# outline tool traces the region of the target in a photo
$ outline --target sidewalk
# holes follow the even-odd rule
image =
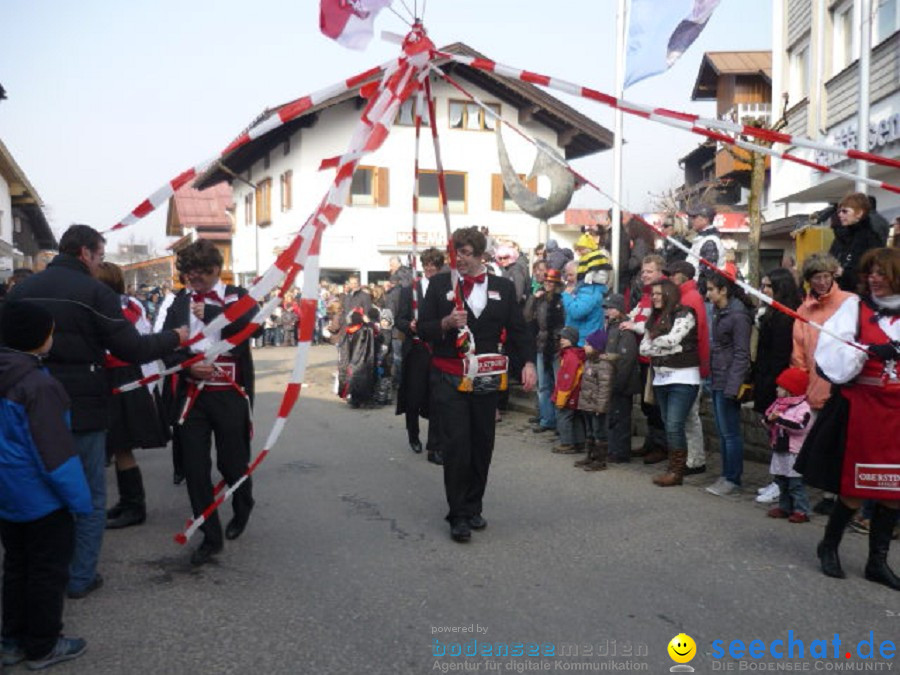
[[[754,412],[750,406],[745,406],[742,412],[746,430],[754,433],[753,443],[745,433],[745,451],[741,491],[731,496],[718,498],[750,502],[753,506],[760,509],[762,516],[773,504],[756,504],[757,489],[769,484],[772,480],[769,470],[770,451],[758,443],[757,427],[762,431],[762,426],[757,423]],[[704,424],[707,469],[705,473],[684,478],[684,487],[704,488],[714,482],[721,474],[721,462],[715,430],[707,400],[701,402],[701,416]],[[526,423],[524,419],[519,418],[519,414],[530,416],[536,414],[535,394],[524,391],[520,385],[515,384],[511,386],[508,409],[502,416],[509,424],[518,426]],[[614,465],[612,470],[626,470],[646,474],[648,484],[652,477],[662,472],[666,466],[665,462],[646,466],[640,457],[634,457],[631,463]],[[644,440],[645,422],[639,406],[634,405],[632,447],[640,448]],[[822,497],[822,491],[808,486],[810,504],[815,505]],[[549,433],[534,435],[547,441],[548,451],[558,437],[554,434]],[[825,523],[825,517],[811,514],[811,519]],[[578,459],[582,457],[568,455],[562,457]]]

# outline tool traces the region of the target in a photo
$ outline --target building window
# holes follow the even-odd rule
[[[896,0],[880,0],[878,4],[877,15],[877,31],[874,37],[874,43],[877,44],[884,41],[900,28],[900,1]]]
[[[292,205],[292,170],[289,170],[281,174],[280,178],[281,198],[281,211],[285,212],[291,209]]]
[[[272,223],[271,205],[272,179],[267,178],[257,183],[256,191],[256,223],[260,226],[265,226]]]
[[[415,114],[417,109],[415,97],[411,96],[400,106],[394,123],[401,126],[415,126]],[[429,126],[428,108],[427,104],[424,100],[421,113],[423,126]]]
[[[348,204],[352,206],[389,206],[389,170],[384,167],[358,166],[352,177]]]
[[[458,129],[492,131],[496,128],[496,120],[475,103],[458,100],[449,100],[449,124],[450,128]],[[501,109],[499,104],[486,104],[487,107],[499,116]]]
[[[22,233],[22,220],[20,216],[14,215],[13,218],[13,229],[14,233]]]
[[[809,92],[809,42],[806,41],[789,50],[789,57],[790,75],[789,80],[790,84],[789,88],[791,104],[795,104],[806,98]]]
[[[268,152],[264,154],[263,161],[263,168],[264,170],[269,169],[270,165],[270,155]]]
[[[844,2],[832,10],[833,34],[833,52],[832,75],[837,74],[852,62],[855,57],[854,51],[853,8],[853,2]]]
[[[438,175],[436,171],[420,171],[418,183],[418,211],[423,212],[438,212],[442,210],[438,182]],[[449,211],[453,213],[467,213],[467,176],[466,172],[445,171],[445,181]]]
[[[283,155],[286,156],[290,153],[291,149],[291,141],[290,137],[286,137],[283,143]]]
[[[521,210],[514,200],[510,196],[503,182],[501,174],[492,174],[491,179],[491,209],[494,211],[519,211]],[[537,180],[535,176],[526,182],[524,174],[518,174],[518,178],[525,183],[527,188],[533,193],[537,193]]]
[[[244,198],[244,219],[247,226],[253,225],[254,221],[253,216],[253,193],[248,193]]]

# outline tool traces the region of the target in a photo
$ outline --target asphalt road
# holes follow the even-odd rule
[[[841,553],[848,580],[827,579],[819,573],[814,551],[824,519],[797,525],[765,518],[765,507],[753,503],[751,488],[765,480],[763,467],[747,467],[752,480],[740,497],[716,498],[702,490],[715,476],[693,477],[684,488],[659,489],[648,480],[655,469],[632,463],[592,475],[571,467],[572,458],[550,454],[547,434],[531,434],[522,413],[509,413],[500,425],[485,507],[488,528],[463,546],[448,537],[440,469],[407,450],[402,420],[390,409],[352,410],[330,392],[335,355],[332,347],[313,348],[304,393],[278,445],[256,473],[256,507],[245,535],[226,546],[216,563],[196,569],[188,565],[189,551],[172,540],[189,515],[186,490],[172,485],[168,450],[141,450],[139,457],[148,491],[149,513],[146,525],[107,533],[100,566],[106,585],[84,600],[66,602],[66,632],[89,640],[88,654],[54,672],[117,673],[337,673],[526,672],[595,672],[602,669],[665,672],[673,663],[665,650],[670,639],[684,631],[696,642],[697,654],[690,664],[699,672],[760,669],[826,670],[862,666],[887,671],[894,658],[861,659],[856,644],[874,631],[875,654],[883,640],[900,640],[900,595],[861,579],[866,539],[848,533]],[[268,433],[291,362],[290,349],[256,350],[258,372],[257,447]],[[730,643],[757,639],[766,653],[760,658],[727,658]],[[789,641],[789,630],[805,649],[780,659],[768,651],[772,640]],[[828,658],[812,658],[813,640],[828,640]],[[840,658],[832,658],[834,634],[841,636]]]

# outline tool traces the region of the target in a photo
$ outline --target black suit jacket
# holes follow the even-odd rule
[[[230,353],[238,363],[238,384],[242,386],[252,402],[254,398],[255,375],[249,340],[232,348]],[[163,328],[171,328],[190,324],[190,304],[193,295],[189,292],[179,293],[174,300],[166,316]],[[248,325],[256,310],[252,309],[224,328],[221,334],[223,339],[235,334]],[[203,323],[207,325],[223,312],[224,308],[207,303],[204,309]],[[194,354],[183,347],[164,360],[169,367],[185,360]],[[236,286],[226,285],[225,296],[237,295],[239,299],[247,294],[247,290]],[[187,373],[182,371],[179,384],[182,385]],[[184,388],[179,385],[179,398]]]
[[[467,305],[468,325],[474,336],[476,354],[498,352],[502,330],[506,330],[506,353],[511,357],[518,355],[520,364],[531,361],[536,350],[532,333],[528,329],[519,306],[514,285],[510,280],[492,275],[487,275],[488,301],[480,317],[476,318]],[[457,330],[443,332],[440,321],[454,310],[454,303],[448,296],[452,290],[450,272],[444,272],[431,278],[427,293],[419,309],[418,331],[421,338],[432,344],[434,356],[457,358],[456,346]]]

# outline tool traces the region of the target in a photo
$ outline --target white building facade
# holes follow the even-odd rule
[[[773,101],[788,100],[786,132],[848,148],[858,148],[857,137],[859,98],[859,58],[861,46],[862,0],[773,0]],[[870,0],[872,5],[868,129],[868,151],[895,159],[900,157],[900,0]],[[857,190],[853,181],[818,172],[797,164],[773,159],[769,219],[802,213],[810,213]],[[856,173],[856,162],[838,155],[788,147],[793,154],[845,171]],[[868,194],[876,198],[878,211],[889,220],[900,215],[900,195],[878,188],[867,188]],[[900,186],[900,170],[871,164],[868,169],[870,178]]]
[[[288,125],[253,141],[251,147],[223,160],[241,179],[231,179],[236,208],[233,241],[233,271],[242,283],[268,268],[322,199],[334,179],[334,169],[319,170],[322,161],[345,153],[362,110],[361,99],[352,93],[325,103],[293,128]],[[337,280],[358,272],[363,283],[386,278],[390,256],[410,253],[412,240],[415,140],[411,100],[406,102],[383,147],[362,159],[353,180],[350,201],[338,220],[324,235],[320,259],[322,277]],[[486,226],[492,235],[516,241],[524,251],[538,244],[539,222],[506,198],[500,174],[495,120],[442,80],[432,78],[437,126],[447,183],[452,229],[471,225]],[[513,95],[484,77],[485,87],[463,79],[462,66],[453,69],[453,77],[503,118],[570,159],[611,147],[612,134],[541,91],[523,105],[523,90],[527,98],[534,86],[520,83]],[[430,246],[446,248],[446,229],[438,197],[436,167],[430,129],[422,125],[419,161],[421,175],[417,224],[420,251]],[[522,178],[530,172],[538,150],[507,127],[503,129],[503,137],[511,163]],[[201,189],[229,177],[213,170],[197,181]],[[551,112],[564,116],[566,122],[547,124],[540,119]],[[549,187],[531,182],[540,195]]]

